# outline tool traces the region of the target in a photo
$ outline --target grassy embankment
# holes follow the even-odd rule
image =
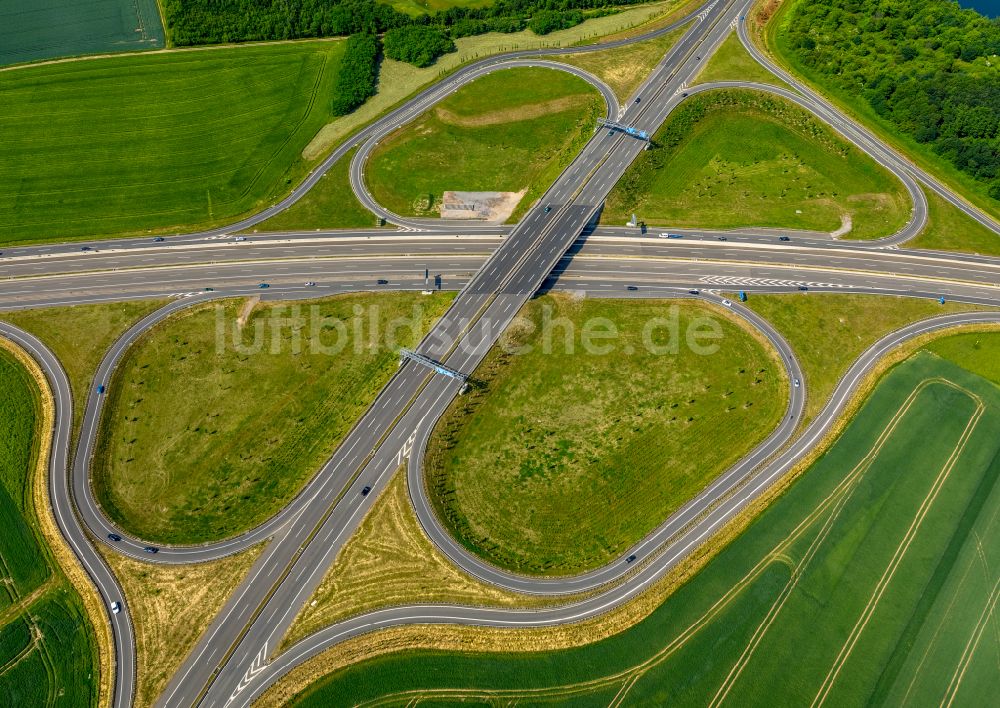
[[[1000,236],[967,216],[954,206],[933,192],[925,190],[928,203],[928,222],[925,228],[918,236],[907,243],[906,247],[974,253],[991,256],[1000,256]]]
[[[848,115],[872,130],[878,137],[912,160],[919,166],[951,186],[962,196],[996,219],[1000,219],[1000,205],[986,195],[986,186],[960,171],[944,158],[934,153],[929,146],[920,144],[913,138],[898,132],[891,123],[877,114],[860,94],[840,89],[828,82],[797,60],[795,53],[788,44],[788,33],[783,31],[800,0],[769,0],[756,4],[750,15],[752,37],[771,57],[813,89],[825,96]]]
[[[266,206],[302,177],[310,164],[299,153],[330,118],[328,106],[344,43],[327,41],[170,52],[45,65],[0,73],[0,90],[4,95],[4,161],[0,179],[0,244],[92,237],[96,235],[172,231],[226,222],[245,212]]]
[[[689,24],[659,37],[612,49],[578,54],[554,55],[546,58],[579,67],[603,79],[614,91],[619,100],[624,103],[682,35],[689,29]]]
[[[790,344],[802,367],[808,396],[803,423],[812,419],[825,404],[839,380],[862,352],[883,336],[908,324],[940,314],[981,310],[986,308],[958,303],[939,304],[936,300],[872,295],[824,293],[793,293],[789,294],[759,295],[752,294],[746,304],[774,325]]]
[[[844,238],[873,238],[892,234],[906,223],[911,208],[904,188],[893,176],[798,107],[777,97],[741,90],[726,90],[690,97],[669,118],[653,138],[654,148],[641,154],[609,195],[601,220],[606,223],[623,224],[633,212],[648,223],[709,228],[762,227],[789,228],[834,232],[849,220],[853,226]]]
[[[126,603],[129,608],[136,636],[137,668],[135,703],[139,708],[151,708],[172,676],[236,587],[242,580],[265,546],[261,545],[216,561],[192,565],[156,565],[132,560],[107,549],[101,549],[123,588]]]
[[[106,512],[131,533],[162,543],[197,543],[233,535],[262,522],[284,506],[323,463],[398,366],[398,346],[412,346],[445,309],[453,294],[397,294],[338,296],[306,304],[266,303],[249,311],[241,299],[193,308],[152,329],[126,354],[110,384],[94,468],[94,489]],[[395,327],[396,318],[410,318],[414,327]],[[242,328],[238,321],[241,315],[248,316]]]
[[[0,65],[43,60],[59,57],[98,53],[161,49],[165,46],[164,32],[156,0],[92,0],[85,4],[70,0],[25,0],[21,2],[0,4]]]
[[[525,192],[515,216],[532,204],[592,136],[596,118],[604,113],[599,94],[584,81],[567,73],[543,68],[519,68],[492,73],[458,90],[414,121],[386,138],[374,151],[366,167],[366,179],[374,198],[397,214],[437,216],[444,190]]]
[[[0,595],[0,703],[7,705],[49,705],[58,702],[78,706],[97,705],[101,670],[94,631],[80,596],[60,569],[43,533],[39,514],[37,494],[39,452],[42,437],[51,433],[43,428],[41,395],[34,379],[12,354],[0,347],[0,478]]]
[[[493,563],[520,572],[551,575],[570,574],[605,564],[648,533],[772,430],[783,413],[786,381],[772,350],[719,308],[690,302],[574,300],[564,296],[547,296],[529,303],[521,314],[525,321],[506,335],[505,344],[494,349],[474,375],[482,387],[456,400],[437,426],[429,446],[426,467],[429,494],[441,519],[463,546]],[[685,344],[686,332],[709,319],[719,331],[718,351],[705,356]],[[607,353],[591,353],[581,343],[585,326],[601,328],[610,320],[619,334]],[[646,324],[659,323],[648,340],[662,346],[671,335],[663,320],[676,318],[679,344],[675,352],[653,352],[643,343]],[[576,331],[570,348],[563,341],[570,326]],[[532,349],[520,355],[506,353],[510,346]]]
[[[991,603],[996,603],[998,550],[979,540],[995,536],[1000,518],[1000,441],[993,432],[1000,423],[1000,388],[953,363],[996,378],[995,353],[1000,345],[999,335],[979,334],[931,345],[952,362],[924,352],[899,366],[881,382],[833,448],[815,464],[738,537],[647,618],[629,630],[581,648],[523,653],[395,652],[331,674],[298,696],[295,705],[323,705],[370,700],[481,700],[609,703],[616,696],[634,704],[705,705],[715,699],[738,696],[749,702],[809,703],[820,695],[835,704],[957,701],[969,705],[988,703],[995,677],[996,643],[988,639]]]

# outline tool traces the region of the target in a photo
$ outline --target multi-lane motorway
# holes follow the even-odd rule
[[[148,239],[12,249],[0,255],[0,307],[11,308],[171,296],[172,302],[133,327],[105,356],[86,400],[78,452],[67,477],[71,396],[59,364],[40,342],[11,326],[0,325],[0,334],[21,343],[47,371],[59,412],[51,470],[53,503],[61,528],[108,604],[122,593],[91,543],[115,532],[124,537],[116,550],[149,561],[141,548],[156,539],[133,539],[108,521],[91,493],[88,473],[103,401],[95,386],[109,380],[121,355],[144,331],[179,309],[210,298],[261,293],[257,283],[270,282],[267,297],[313,297],[363,289],[423,289],[425,269],[434,276],[434,287],[460,290],[450,309],[420,344],[419,352],[470,374],[523,304],[541,288],[567,288],[598,296],[679,296],[721,300],[714,290],[835,290],[946,298],[984,304],[1000,304],[1000,259],[904,250],[896,247],[920,231],[926,220],[926,203],[917,182],[921,181],[1000,234],[997,225],[783,73],[781,77],[797,91],[763,86],[810,110],[900,178],[915,202],[909,223],[893,237],[866,244],[840,242],[818,234],[797,234],[786,244],[770,233],[685,230],[673,241],[624,229],[586,229],[608,193],[645,144],[628,136],[600,130],[517,227],[473,226],[398,218],[373,201],[364,184],[364,160],[378,141],[463,84],[483,74],[517,65],[544,65],[578,74],[602,90],[610,116],[652,133],[686,94],[720,87],[687,85],[735,25],[747,43],[742,22],[749,0],[715,1],[657,34],[687,22],[689,27],[623,109],[604,85],[581,70],[527,57],[525,53],[479,61],[422,93],[342,146],[284,201],[231,227],[153,242]],[[162,548],[156,563],[207,561],[271,538],[270,543],[168,685],[162,705],[245,705],[292,667],[337,641],[384,626],[422,622],[514,626],[557,624],[594,616],[634,597],[783,474],[831,428],[860,379],[888,349],[923,331],[968,322],[999,322],[1000,314],[981,313],[943,317],[891,334],[861,357],[813,424],[796,436],[807,386],[791,387],[787,415],[769,438],[627,553],[638,555],[639,564],[614,563],[581,576],[544,581],[503,572],[466,553],[440,526],[424,496],[420,460],[431,428],[457,392],[460,384],[411,363],[403,364],[334,454],[295,500],[267,523],[237,538],[193,548]],[[453,607],[400,607],[367,614],[328,628],[275,656],[277,644],[397,465],[407,456],[416,512],[432,540],[460,566],[488,582],[520,591],[557,596],[591,590],[587,599],[532,612]],[[353,189],[370,210],[408,229],[254,235],[239,243],[226,235],[251,227],[298,200],[338,158],[354,145],[361,145],[350,170]],[[116,644],[115,705],[130,705],[134,682],[134,640],[128,612],[110,616]],[[791,349],[769,324],[735,303],[732,311],[757,327],[779,352],[789,378],[803,379]],[[373,495],[361,496],[361,486],[372,486]]]

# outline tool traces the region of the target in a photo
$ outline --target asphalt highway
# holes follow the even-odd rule
[[[1000,259],[899,249],[926,223],[926,204],[919,180],[996,232],[997,224],[947,190],[750,48],[753,55],[797,90],[741,83],[687,87],[734,26],[748,43],[741,21],[750,0],[715,1],[653,35],[691,25],[623,108],[603,83],[577,68],[527,57],[561,53],[550,49],[493,57],[467,66],[363,130],[337,149],[287,198],[256,215],[223,228],[154,241],[146,238],[8,249],[0,255],[0,309],[166,297],[171,301],[129,330],[105,355],[85,402],[79,450],[68,472],[72,397],[56,357],[33,337],[0,322],[0,333],[24,346],[45,370],[57,402],[57,424],[50,465],[52,502],[62,531],[108,603],[121,599],[121,589],[91,544],[118,533],[117,551],[155,563],[208,561],[271,538],[268,546],[173,678],[159,702],[163,705],[245,705],[300,661],[349,636],[403,623],[456,623],[498,626],[539,626],[580,620],[606,611],[641,592],[783,474],[828,432],[863,376],[886,351],[920,332],[964,323],[1000,321],[994,312],[940,317],[891,334],[863,355],[804,434],[794,437],[807,387],[789,346],[769,324],[735,302],[729,307],[761,331],[779,352],[788,377],[803,380],[802,387],[791,387],[787,414],[781,425],[759,446],[628,552],[640,558],[635,565],[619,560],[585,575],[553,579],[526,578],[501,571],[468,554],[439,526],[424,493],[420,463],[430,430],[459,390],[460,383],[405,362],[328,461],[293,501],[267,523],[238,537],[198,547],[163,549],[153,557],[141,550],[156,540],[132,538],[109,522],[93,498],[88,475],[104,400],[95,387],[109,381],[121,356],[144,332],[179,310],[215,298],[253,294],[269,299],[308,298],[361,290],[423,289],[426,269],[435,288],[460,290],[450,309],[420,344],[418,351],[467,374],[475,368],[524,303],[541,289],[570,289],[598,297],[697,297],[720,303],[722,290],[866,292],[1000,304]],[[622,134],[599,130],[519,225],[512,227],[401,219],[373,201],[364,186],[363,165],[378,141],[469,81],[492,71],[527,65],[570,71],[600,88],[611,116],[652,134],[686,95],[732,85],[774,92],[811,111],[901,179],[915,203],[908,225],[890,238],[866,243],[836,241],[823,234],[793,233],[791,242],[779,242],[775,231],[670,230],[683,238],[592,226],[595,212],[645,144]],[[328,628],[275,656],[277,644],[392,473],[407,458],[414,506],[431,539],[465,570],[501,587],[557,596],[592,590],[586,600],[531,612],[435,606],[393,608],[367,614]],[[404,228],[250,235],[238,242],[232,234],[249,229],[299,200],[346,151],[361,144],[351,168],[351,183],[365,206]],[[116,649],[115,705],[130,705],[134,688],[135,646],[129,612],[110,616]],[[561,51],[602,50],[651,36]]]

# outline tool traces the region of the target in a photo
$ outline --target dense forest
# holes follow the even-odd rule
[[[906,134],[934,150],[964,172],[987,185],[991,198],[1000,199],[1000,55],[1000,21],[987,19],[948,0],[811,0],[795,5],[785,39],[801,63],[841,89],[864,98],[872,109]]]
[[[482,8],[453,7],[433,14],[413,17],[375,0],[161,0],[170,39],[177,46],[235,42],[338,36],[363,32],[378,33],[409,25],[434,25],[453,38],[494,31],[513,32],[523,30],[535,15],[542,12],[553,13],[541,26],[556,28],[553,23],[571,27],[583,11],[642,3],[650,0],[501,0]]]
[[[331,114],[337,116],[346,115],[361,105],[377,91],[379,45],[377,36],[369,33],[357,33],[348,38],[334,88],[334,93],[331,103]]]
[[[385,34],[383,43],[386,56],[392,59],[409,63],[418,67],[425,67],[430,65],[442,54],[455,50],[455,44],[440,28],[426,25],[411,25],[390,30]]]

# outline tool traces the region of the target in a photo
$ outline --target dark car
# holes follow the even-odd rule
[[[808,291],[808,286],[803,285],[799,285],[801,286],[798,286],[798,290],[803,291]]]
[[[699,295],[700,293],[700,291],[696,289],[691,289],[693,290],[689,290],[689,294],[694,295]]]
[[[719,236],[718,239],[720,241],[726,241],[728,240],[726,236]]]
[[[82,246],[80,250],[83,251],[91,251],[92,249],[91,247],[87,246]]]
[[[636,97],[634,103],[636,103],[636,104],[640,103],[641,98],[640,97]]]
[[[108,535],[107,533],[107,538],[111,541],[116,542],[120,542],[122,539],[120,535],[113,533],[109,533]]]
[[[388,284],[389,281],[385,279],[378,279],[376,283],[380,285],[384,285]]]
[[[165,240],[164,237],[163,237],[158,236],[153,239],[155,243],[156,242],[162,242]]]
[[[263,289],[269,288],[269,284],[267,283],[260,283],[258,286],[258,288]]]
[[[631,563],[635,561],[637,557],[634,553],[626,559],[626,563]]]
[[[158,553],[159,549],[159,548],[151,546],[148,546],[143,549],[146,553],[153,554]]]
[[[682,95],[682,97],[688,97],[689,94],[687,92],[683,92]]]
[[[625,288],[629,291],[637,291],[638,289],[638,287],[634,285],[629,285]]]
[[[214,292],[214,288],[210,287],[205,287],[204,290],[206,292]]]
[[[551,210],[551,206],[550,205],[546,205],[544,208],[544,212],[548,214]]]
[[[366,496],[370,493],[371,489],[371,487],[370,486],[366,486],[362,488],[361,494],[362,496]]]
[[[779,241],[785,242],[789,242],[791,240],[790,237],[786,236],[781,236],[780,238],[779,236]]]

